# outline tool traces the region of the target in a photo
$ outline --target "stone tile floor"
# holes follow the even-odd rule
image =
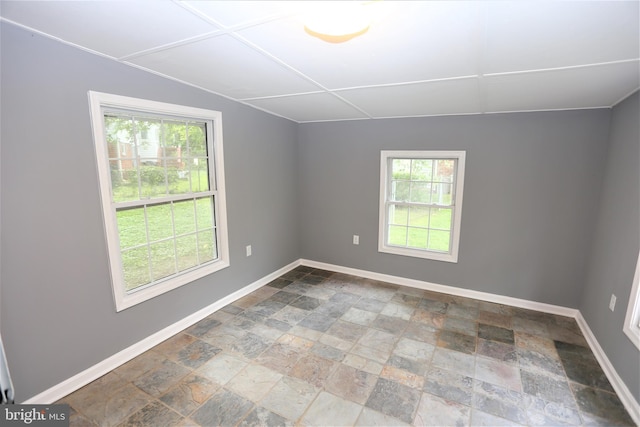
[[[71,426],[398,426],[633,425],[573,319],[528,310],[390,284],[307,267],[299,267],[215,313],[60,401],[71,405]]]

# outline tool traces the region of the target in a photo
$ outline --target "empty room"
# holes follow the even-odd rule
[[[0,385],[3,425],[134,426],[634,426],[640,422],[640,1],[101,1],[0,1]]]

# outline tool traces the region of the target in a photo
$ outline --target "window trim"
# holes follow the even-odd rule
[[[640,253],[639,253],[635,271],[626,314],[623,329],[624,332],[637,348],[640,350],[640,272]]]
[[[226,206],[222,122],[221,112],[180,105],[91,91],[89,91],[90,112],[102,208],[103,222],[108,254],[112,288],[115,305],[118,312],[187,284],[205,276],[230,266]],[[213,142],[210,149],[209,169],[214,171],[210,179],[214,195],[214,210],[216,229],[218,259],[183,272],[179,272],[153,285],[143,286],[137,290],[127,292],[125,287],[117,226],[115,203],[112,199],[111,180],[109,166],[108,146],[104,127],[103,112],[104,108],[128,109],[136,112],[166,115],[209,121],[214,124],[211,134]]]
[[[379,220],[378,243],[378,251],[386,253],[456,263],[458,262],[459,243],[463,196],[466,151],[415,150],[381,150],[380,178]],[[421,249],[417,249],[394,246],[387,244],[388,231],[387,218],[388,213],[386,207],[389,190],[389,162],[391,158],[430,159],[449,159],[453,158],[457,160],[455,195],[453,208],[451,248],[449,253],[445,253]]]

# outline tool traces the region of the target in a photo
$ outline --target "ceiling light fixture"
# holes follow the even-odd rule
[[[376,2],[368,1],[314,1],[310,2],[303,2],[307,5],[304,15],[304,28],[307,33],[326,42],[333,43],[342,43],[366,33],[369,29],[372,19],[372,15],[371,4]]]

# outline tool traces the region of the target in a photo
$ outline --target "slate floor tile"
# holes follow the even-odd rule
[[[197,373],[208,378],[218,385],[224,385],[247,365],[248,362],[233,355],[225,353],[220,353],[197,370]]]
[[[333,370],[334,366],[334,362],[328,360],[312,354],[308,354],[302,356],[290,370],[289,375],[303,380],[317,387],[323,387],[325,382]]]
[[[363,405],[365,404],[377,380],[377,376],[354,368],[346,365],[340,364],[337,368],[325,383],[325,388],[328,392],[356,403]]]
[[[222,389],[214,395],[189,417],[202,426],[222,426],[235,425],[247,415],[254,406],[252,402],[237,395],[230,391]]]
[[[321,392],[311,405],[302,419],[302,424],[308,426],[316,426],[320,427],[333,426],[350,426],[354,425],[362,409],[362,406],[350,401],[335,396],[326,392]]]
[[[453,371],[456,371],[464,375],[472,377],[475,375],[475,358],[474,356],[459,352],[442,348],[435,349],[432,361],[432,366],[434,366]]]
[[[257,402],[282,378],[282,374],[260,365],[253,364],[249,364],[232,379],[226,384],[225,388],[229,389],[240,396],[252,401]]]
[[[634,425],[633,421],[624,407],[622,403],[616,394],[590,387],[583,386],[579,384],[572,383],[571,385],[576,397],[576,400],[581,411],[588,413],[607,421],[613,425]]]
[[[398,427],[409,427],[409,425],[395,418],[389,416],[380,412],[364,407],[357,421],[356,420],[355,426],[360,427],[387,427],[391,426]]]
[[[521,374],[523,391],[529,395],[539,397],[547,401],[559,403],[571,407],[575,407],[575,400],[567,382],[559,377],[545,375],[524,370],[521,370]]]
[[[285,418],[266,409],[261,407],[256,407],[238,425],[238,427],[250,427],[258,426],[281,427],[293,427],[295,422],[285,419]]]
[[[443,398],[447,400],[457,402],[464,405],[470,406],[472,402],[473,392],[473,378],[461,374],[455,371],[451,371],[436,367],[431,367],[427,373],[423,389],[424,391]]]
[[[469,424],[471,408],[467,406],[432,395],[428,393],[423,393],[413,424],[419,426],[463,426]]]
[[[172,427],[183,417],[158,401],[154,401],[141,409],[129,417],[125,422],[121,424],[121,427],[157,426],[158,427]]]
[[[507,344],[515,344],[513,330],[508,329],[497,326],[486,324],[480,323],[478,326],[478,338],[493,341],[501,342]]]
[[[476,337],[448,330],[444,330],[440,332],[437,343],[438,347],[440,347],[468,354],[474,354],[476,350]]]
[[[303,380],[286,376],[284,376],[266,395],[262,400],[260,404],[271,411],[281,415],[286,418],[292,420],[297,420],[302,416],[306,409],[319,393],[320,389]]]
[[[162,402],[184,416],[188,416],[190,414],[201,405],[221,387],[212,381],[202,376],[195,374],[191,374],[176,385],[160,398]]]
[[[507,344],[495,341],[490,341],[482,339],[478,339],[477,344],[477,354],[486,357],[492,358],[501,361],[501,362],[515,364],[518,360],[516,351],[514,345]]]
[[[154,369],[143,375],[137,378],[134,382],[136,386],[150,395],[158,397],[165,392],[189,373],[189,369],[168,360],[164,361]]]
[[[384,378],[379,378],[375,386],[366,403],[366,406],[387,415],[407,423],[411,423],[420,400],[421,394],[418,390]]]
[[[191,369],[197,368],[212,358],[222,350],[204,341],[197,340],[181,349],[176,356],[175,361],[184,366]]]
[[[475,376],[476,379],[503,387],[508,389],[520,392],[522,388],[519,369],[514,365],[505,364],[494,359],[490,359],[481,357],[476,357]]]

